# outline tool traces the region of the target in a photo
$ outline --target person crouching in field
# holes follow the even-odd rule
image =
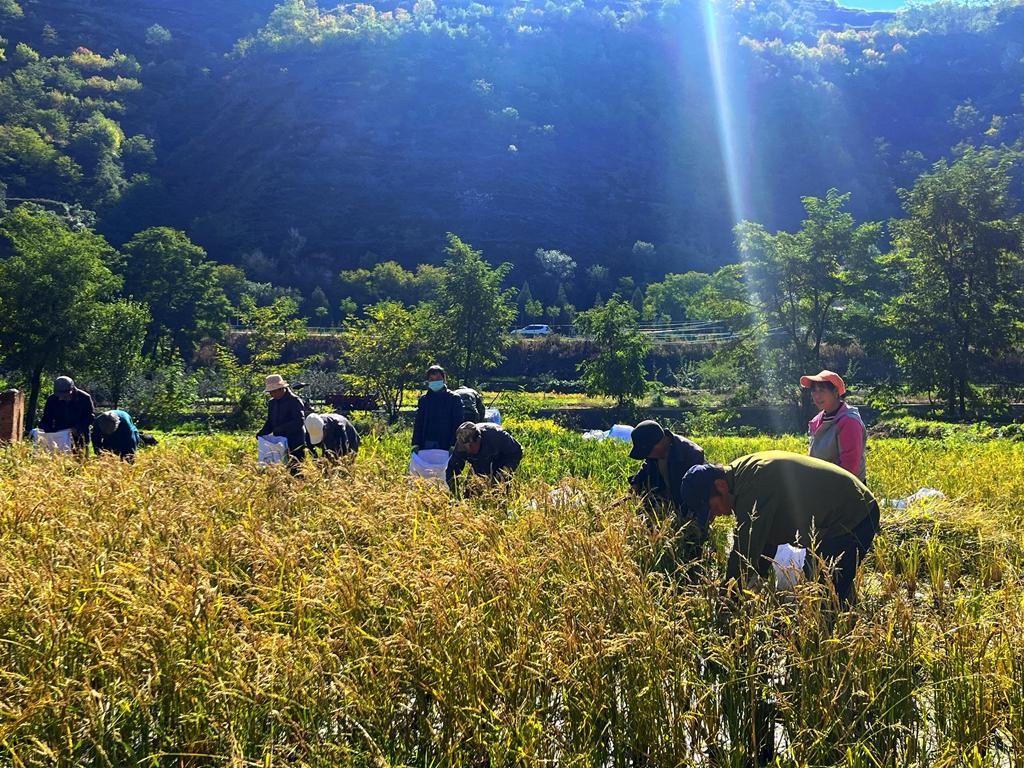
[[[304,404],[290,389],[287,381],[282,376],[274,374],[266,378],[265,394],[270,396],[267,419],[257,435],[259,437],[270,435],[287,438],[289,454],[289,463],[294,473],[297,463],[304,459],[306,439],[304,424]]]
[[[94,418],[95,407],[91,394],[76,387],[74,380],[67,376],[60,376],[55,380],[53,393],[45,401],[42,417],[39,424],[39,429],[48,433],[70,430],[72,443],[76,451],[86,452],[89,439],[89,430]]]
[[[337,461],[341,457],[358,452],[360,442],[360,438],[353,424],[343,415],[334,413],[322,414],[312,413],[305,418],[305,427],[312,453],[315,457],[318,448],[324,458],[331,462]]]
[[[452,391],[463,401],[463,417],[460,423],[467,422],[479,423],[486,421],[486,408],[481,394],[476,390],[467,386],[462,386]]]
[[[658,569],[673,572],[694,562],[699,555],[704,532],[696,526],[688,525],[688,514],[681,497],[681,482],[686,472],[693,466],[706,463],[705,453],[702,447],[682,436],[666,430],[656,421],[646,420],[639,423],[631,433],[632,447],[629,457],[644,462],[639,472],[627,480],[631,487],[644,501],[647,508],[657,519],[667,512],[672,515],[672,532],[675,536],[671,550],[665,552],[658,564]]]
[[[645,461],[640,471],[628,480],[635,493],[646,496],[653,496],[671,505],[679,518],[684,514],[681,493],[682,478],[692,466],[705,463],[705,452],[700,446],[684,437],[666,430],[656,421],[646,420],[639,423],[631,433],[632,448],[629,455],[631,459]]]
[[[452,492],[456,492],[457,477],[468,462],[476,475],[488,478],[492,485],[508,482],[524,456],[522,446],[506,431],[500,426],[492,423],[479,423],[465,422],[459,426],[456,433],[455,448],[446,468],[446,481]]]
[[[789,543],[814,549],[820,559],[831,567],[831,580],[841,605],[849,605],[856,570],[868,552],[879,529],[879,506],[871,493],[861,481],[837,465],[816,458],[780,451],[763,451],[739,458],[727,465],[703,464],[690,468],[682,480],[682,500],[699,526],[705,528],[717,517],[734,514],[737,522],[733,549],[729,557],[727,578],[741,580],[754,574],[764,577],[773,569],[771,561],[780,545]]]
[[[101,412],[92,423],[92,442],[94,453],[98,456],[105,451],[115,454],[125,461],[133,462],[137,451],[142,441],[140,435],[130,415],[124,410],[117,409]]]

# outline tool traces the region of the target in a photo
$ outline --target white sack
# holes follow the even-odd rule
[[[262,464],[272,464],[285,463],[288,458],[288,441],[286,437],[276,436],[260,436],[258,439],[258,461]]]
[[[62,430],[54,432],[44,432],[38,429],[33,429],[31,434],[37,449],[52,453],[69,453],[73,450],[73,445],[70,429]]]

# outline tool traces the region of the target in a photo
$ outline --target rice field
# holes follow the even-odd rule
[[[719,588],[729,530],[717,528],[694,576],[680,579],[663,566],[674,543],[668,524],[650,519],[627,492],[625,477],[636,468],[622,444],[585,442],[545,421],[510,426],[528,453],[508,494],[453,501],[443,491],[406,482],[408,433],[368,436],[356,463],[295,479],[277,468],[257,468],[253,439],[234,435],[172,439],[142,453],[136,463],[33,456],[26,445],[0,451],[0,766],[996,766],[1024,766],[1024,525],[1024,443],[877,440],[868,454],[869,483],[878,497],[898,498],[930,485],[949,497],[883,513],[883,532],[863,569],[856,608],[838,616],[819,587],[808,583],[789,596],[770,589],[738,595]],[[699,438],[714,462],[771,446],[803,452],[803,438]]]

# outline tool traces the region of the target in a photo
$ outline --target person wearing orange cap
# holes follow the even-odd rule
[[[866,476],[866,429],[862,418],[857,408],[845,403],[846,390],[845,381],[836,373],[826,369],[815,375],[801,376],[800,387],[810,390],[811,398],[819,412],[808,422],[808,431],[810,438],[809,455],[839,465],[864,483]]]

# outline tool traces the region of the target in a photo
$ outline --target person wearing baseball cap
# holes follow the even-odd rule
[[[817,555],[831,567],[831,580],[840,603],[848,605],[857,568],[870,549],[880,524],[878,503],[862,481],[836,465],[816,458],[782,451],[764,451],[741,457],[727,465],[703,464],[691,467],[683,478],[681,489],[683,501],[696,524],[706,529],[715,518],[735,514],[737,526],[727,572],[728,578],[742,579],[755,573],[764,578],[772,569],[772,559],[781,544],[813,547]]]
[[[264,393],[269,395],[267,418],[256,437],[271,435],[287,438],[292,470],[305,454],[306,437],[304,425],[305,407],[299,397],[293,393],[284,377],[278,374],[266,376]]]
[[[355,427],[345,416],[335,413],[320,414],[312,413],[305,418],[305,426],[308,439],[313,455],[319,449],[327,460],[335,460],[343,456],[356,453],[359,449],[360,439]]]
[[[456,490],[456,479],[461,473],[468,462],[476,475],[488,478],[492,484],[508,481],[523,459],[523,448],[502,426],[488,422],[477,423],[464,422],[456,430],[454,450],[449,460],[446,470],[446,482],[454,494]]]
[[[54,382],[54,391],[45,402],[42,416],[38,428],[44,432],[58,432],[69,429],[73,444],[77,450],[86,451],[95,410],[94,401],[89,393],[76,387],[74,380],[68,376],[60,376]]]
[[[666,430],[656,421],[646,420],[639,423],[631,433],[632,448],[629,454],[630,458],[644,461],[644,465],[637,474],[628,479],[629,484],[640,495],[672,504],[678,525],[686,515],[680,492],[680,485],[683,477],[690,467],[705,463],[705,454],[702,447],[682,436]]]
[[[810,437],[809,455],[839,465],[864,482],[866,478],[866,428],[858,409],[845,403],[846,385],[842,378],[835,372],[824,370],[815,375],[802,376],[800,380],[801,387],[809,390],[813,403],[819,412],[808,422],[808,433]]]

